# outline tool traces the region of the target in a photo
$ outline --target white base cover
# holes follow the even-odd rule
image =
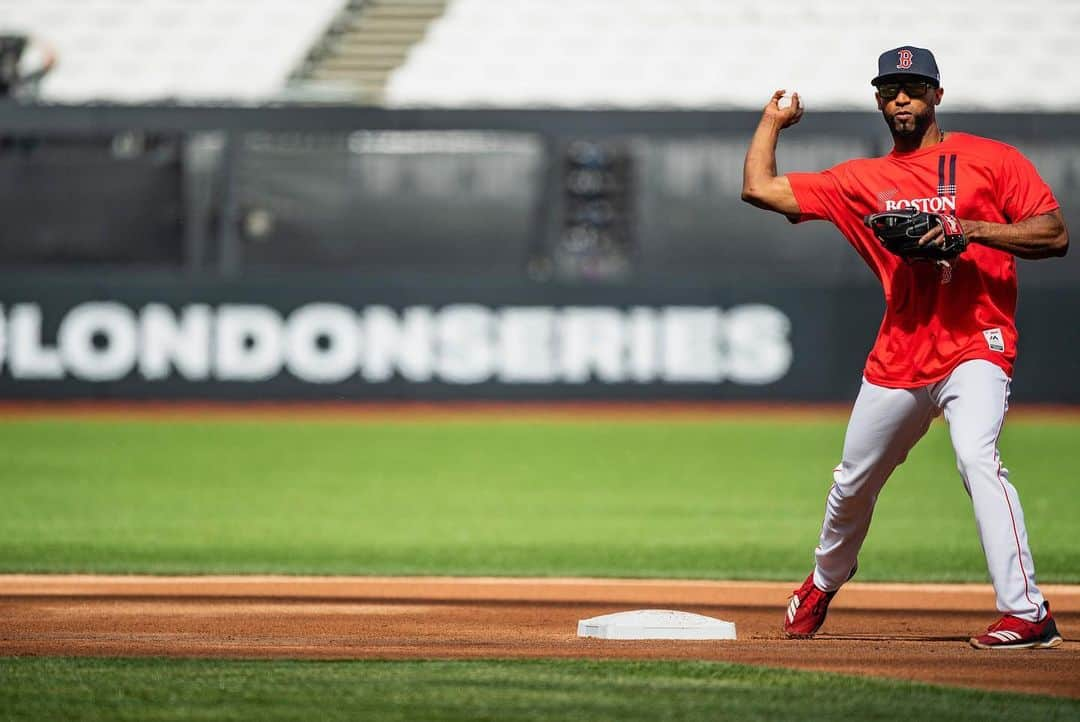
[[[735,624],[698,614],[671,610],[635,610],[599,616],[579,621],[577,635],[581,637],[622,640],[665,639],[692,640],[736,640]]]

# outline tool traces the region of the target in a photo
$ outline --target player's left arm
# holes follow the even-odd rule
[[[1069,245],[1069,234],[1061,210],[1057,209],[1051,212],[1039,215],[1014,223],[996,223],[974,220],[960,220],[961,226],[969,243],[976,243],[1009,253],[1020,258],[1033,260],[1066,255]]]
[[[986,221],[962,220],[961,226],[969,243],[977,243],[1006,252],[1023,259],[1038,259],[1064,256],[1068,251],[1069,237],[1064,218],[1050,188],[1040,176],[1034,164],[1017,149],[1010,146],[1003,146],[999,153],[1000,168],[994,179],[994,188],[999,206],[1008,223],[994,223]]]
[[[1061,211],[1056,210],[1014,223],[996,223],[977,220],[959,219],[967,244],[976,243],[1009,253],[1020,258],[1033,260],[1066,255],[1069,245],[1069,236]],[[919,240],[919,245],[940,245],[943,239],[943,228],[936,226]]]

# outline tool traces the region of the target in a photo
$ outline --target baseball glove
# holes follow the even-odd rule
[[[872,214],[865,218],[865,223],[888,251],[906,260],[947,261],[954,259],[964,251],[968,244],[960,224],[955,216],[921,211],[909,208]],[[941,227],[943,234],[940,244],[919,246],[918,242],[920,238],[937,226]]]

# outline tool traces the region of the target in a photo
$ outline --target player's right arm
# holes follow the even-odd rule
[[[745,158],[743,183],[741,199],[761,208],[781,213],[794,220],[800,216],[800,209],[787,176],[777,175],[776,164],[776,147],[780,132],[784,129],[799,122],[804,112],[797,92],[792,94],[790,104],[782,109],[779,105],[780,100],[786,94],[786,90],[777,90],[765,107],[760,121],[752,138]]]

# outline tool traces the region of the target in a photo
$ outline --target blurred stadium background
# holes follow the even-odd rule
[[[0,0],[0,382],[4,398],[484,398],[847,400],[853,392],[882,307],[876,281],[830,225],[792,226],[739,202],[742,155],[761,106],[778,86],[800,91],[810,112],[781,142],[780,170],[814,170],[890,147],[868,85],[879,51],[907,42],[934,49],[943,71],[942,126],[993,136],[1021,147],[1053,187],[1074,230],[1080,226],[1080,103],[1071,74],[1079,59],[1080,5],[1070,0],[906,2],[902,14],[852,0],[799,2],[593,0]],[[1022,351],[1014,391],[1017,401],[1079,403],[1080,261],[1020,262]]]

